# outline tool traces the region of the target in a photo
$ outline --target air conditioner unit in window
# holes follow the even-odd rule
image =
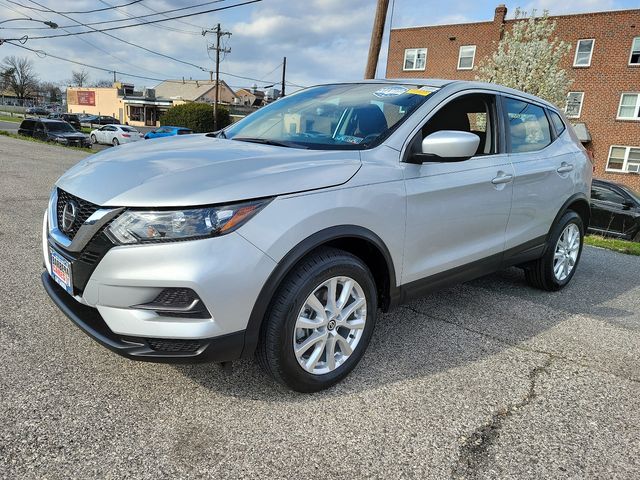
[[[628,164],[627,167],[627,171],[631,173],[640,173],[640,164]]]

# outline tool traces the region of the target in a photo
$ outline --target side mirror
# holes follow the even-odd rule
[[[636,206],[634,202],[633,201],[629,199],[625,199],[622,204],[624,210],[629,210],[634,207]]]
[[[452,162],[463,161],[475,156],[480,142],[480,137],[474,134],[469,132],[449,130],[443,130],[432,133],[423,139],[421,147],[421,152],[412,154],[410,158],[410,162],[419,164],[427,162]]]

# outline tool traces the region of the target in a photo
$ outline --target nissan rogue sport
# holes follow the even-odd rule
[[[466,281],[509,266],[520,266],[531,286],[552,292],[568,285],[576,271],[590,214],[591,162],[559,109],[534,96],[492,84],[424,79],[346,83],[312,87],[278,100],[217,133],[174,137],[128,145],[86,158],[56,181],[43,222],[44,287],[57,306],[80,328],[109,349],[132,359],[169,362],[198,361],[226,362],[254,356],[269,374],[292,389],[308,392],[324,389],[343,379],[360,361],[371,338],[378,313],[453,282]]]

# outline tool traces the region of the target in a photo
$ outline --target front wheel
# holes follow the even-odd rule
[[[583,245],[584,229],[581,217],[575,211],[567,211],[554,226],[550,233],[545,253],[543,257],[537,260],[525,268],[526,281],[533,287],[549,291],[556,291],[565,287],[570,281],[575,273],[581,254]]]
[[[92,144],[96,144],[97,143],[97,139],[95,135],[91,133],[90,138]]]
[[[273,299],[264,322],[256,355],[259,364],[278,381],[299,392],[314,392],[328,388],[342,380],[357,364],[363,355],[370,340],[374,328],[377,312],[377,299],[375,283],[369,269],[358,257],[337,249],[323,248],[305,258],[283,282]]]

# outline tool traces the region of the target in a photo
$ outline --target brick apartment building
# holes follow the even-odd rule
[[[565,111],[585,146],[593,152],[596,163],[596,176],[628,185],[640,191],[640,9],[555,16],[549,17],[556,22],[556,35],[573,47],[566,57],[564,67],[569,70],[574,81],[570,88]],[[481,60],[493,52],[504,31],[510,29],[517,20],[506,20],[507,8],[499,4],[492,21],[461,24],[400,28],[391,30],[386,74],[387,78],[429,77],[473,80],[476,73],[474,69]]]

